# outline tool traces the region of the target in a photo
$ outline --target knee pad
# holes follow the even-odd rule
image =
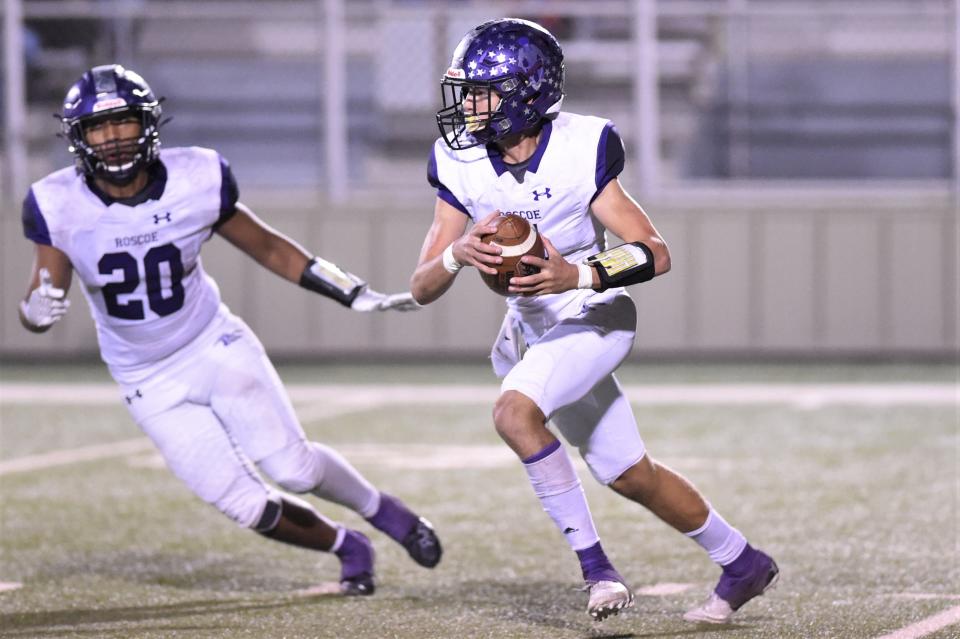
[[[305,493],[313,490],[321,482],[324,472],[326,456],[320,446],[307,441],[300,441],[275,452],[257,463],[269,477],[284,489],[294,493]]]
[[[274,503],[279,504],[279,499],[276,494],[264,485],[252,482],[233,481],[226,492],[218,498],[209,502],[221,512],[243,527],[259,529],[268,523],[274,526],[276,522],[264,522],[271,517],[275,519],[279,517],[279,509],[274,512],[268,504]]]
[[[283,510],[282,499],[277,495],[273,495],[265,502],[262,514],[256,522],[251,527],[257,532],[265,534],[275,529],[279,523]]]

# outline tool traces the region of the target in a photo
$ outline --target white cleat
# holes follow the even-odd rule
[[[616,615],[622,610],[631,607],[634,602],[634,596],[632,592],[625,584],[615,581],[602,580],[588,584],[589,598],[587,612],[595,621],[602,621],[609,616]]]
[[[684,619],[688,621],[695,622],[717,624],[725,624],[729,622],[734,612],[729,603],[721,598],[715,593],[711,593],[710,597],[703,603],[684,614]]]
[[[725,574],[721,576],[720,583],[705,602],[687,612],[683,617],[686,621],[715,624],[728,624],[733,614],[753,598],[760,596],[776,586],[780,575],[778,566],[771,558],[761,551],[754,551],[758,557],[753,572],[744,577],[731,577]],[[724,592],[727,600],[717,594],[718,590]]]

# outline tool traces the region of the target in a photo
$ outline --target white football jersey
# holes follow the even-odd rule
[[[151,167],[151,182],[144,192],[130,200],[115,201],[101,193],[73,168],[62,169],[34,183],[24,203],[23,216],[24,234],[35,242],[53,246],[66,254],[78,276],[96,324],[101,355],[118,380],[135,376],[136,372],[173,353],[193,340],[215,316],[221,304],[219,288],[203,269],[199,250],[217,226],[233,214],[237,197],[236,184],[226,162],[213,150],[195,147],[163,149],[161,161]]]
[[[522,182],[513,175],[493,145],[476,147],[458,151],[450,149],[441,138],[435,142],[428,167],[428,180],[437,190],[437,195],[467,215],[475,222],[496,210],[523,217],[547,237],[568,261],[574,262],[606,248],[604,229],[591,213],[590,204],[603,188],[622,171],[624,160],[623,145],[612,123],[607,119],[561,112],[554,119],[545,121],[538,147],[528,163]],[[510,296],[507,304],[529,320],[538,315],[558,316],[561,311],[591,292],[575,290],[560,294],[532,297]]]

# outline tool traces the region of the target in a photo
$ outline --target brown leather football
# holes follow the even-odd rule
[[[501,246],[503,262],[497,266],[497,274],[493,275],[480,272],[482,278],[489,288],[500,295],[513,295],[508,292],[509,280],[515,276],[524,276],[538,273],[539,269],[519,261],[523,255],[534,255],[542,258],[546,257],[543,242],[536,228],[531,226],[525,219],[514,215],[505,215],[497,219],[497,230],[493,233],[480,236],[483,242]]]

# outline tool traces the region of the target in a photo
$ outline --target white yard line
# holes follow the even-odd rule
[[[5,383],[0,386],[0,405],[32,404],[57,405],[63,404],[80,405],[101,405],[118,404],[123,401],[122,394],[116,385],[106,383],[90,384],[69,384],[57,383],[53,384],[31,383]]]
[[[631,385],[625,389],[634,405],[786,405],[807,409],[830,405],[892,406],[897,405],[948,406],[960,407],[960,386],[944,383],[932,384],[747,384]],[[468,404],[490,405],[496,398],[499,387],[492,385],[317,385],[295,384],[288,387],[291,399],[298,404],[298,415],[305,424],[349,413],[389,406],[434,406]],[[508,463],[511,458],[502,451],[482,450],[478,447],[438,447],[410,448],[397,446],[364,448],[342,447],[357,457],[387,458],[394,467],[444,469],[468,459],[485,468]],[[0,386],[0,406],[27,405],[121,405],[121,394],[113,384],[59,384],[13,383]],[[145,437],[123,441],[27,456],[0,462],[0,476],[81,462],[139,453],[151,449],[151,443]]]
[[[405,470],[432,471],[510,467],[518,463],[517,458],[505,444],[482,445],[368,444],[341,444],[334,447],[353,464],[363,466],[367,464],[378,467]],[[126,463],[134,468],[162,469],[167,466],[158,451],[145,455],[129,456]],[[586,471],[586,466],[578,457],[573,464]]]
[[[638,405],[682,404],[729,405],[786,404],[804,408],[843,404],[877,406],[909,405],[960,406],[960,385],[947,383],[867,383],[863,384],[715,384],[629,385],[624,388],[632,403]],[[459,385],[291,384],[286,388],[294,402],[326,403],[364,408],[374,405],[444,405],[469,403],[488,404],[496,399],[499,387],[492,384]],[[114,405],[122,402],[120,391],[112,384],[56,384],[8,383],[0,386],[0,405],[17,405],[41,403],[47,405]]]
[[[305,424],[325,420],[355,412],[365,411],[375,407],[379,407],[380,403],[374,401],[359,403],[354,402],[342,403],[332,400],[333,401],[313,402],[297,407],[296,413],[300,421]]]
[[[335,596],[343,596],[339,582],[322,582],[314,586],[294,592],[294,596],[300,597]]]
[[[633,404],[642,405],[676,404],[741,405],[768,404],[790,404],[802,407],[841,404],[880,406],[899,405],[960,405],[960,385],[946,383],[914,384],[691,384],[669,385],[629,385],[624,389]],[[292,400],[300,402],[346,402],[357,405],[368,403],[406,405],[439,405],[473,403],[493,403],[500,391],[496,385],[292,385],[288,387]]]
[[[3,592],[15,590],[22,588],[23,584],[19,582],[0,582],[0,592]]]
[[[878,639],[918,639],[938,631],[944,628],[960,623],[960,606],[957,606],[890,633],[877,638]]]
[[[686,583],[663,582],[648,586],[642,587],[635,590],[635,594],[642,596],[660,597],[669,596],[685,592],[697,586],[698,584]]]
[[[21,472],[25,472],[70,464],[138,453],[152,449],[152,442],[144,437],[105,444],[95,445],[72,449],[60,450],[17,458],[0,462],[0,476]]]
[[[381,444],[347,444],[337,446],[336,450],[356,464],[376,464],[387,468],[421,470],[441,470],[471,468],[492,468],[509,466],[516,463],[516,456],[504,445],[473,445]],[[137,438],[113,443],[27,456],[0,463],[0,476],[116,457],[131,456],[128,461],[130,466],[140,468],[163,469],[165,465],[162,458],[154,449],[148,438]],[[149,451],[149,455],[137,455]]]

